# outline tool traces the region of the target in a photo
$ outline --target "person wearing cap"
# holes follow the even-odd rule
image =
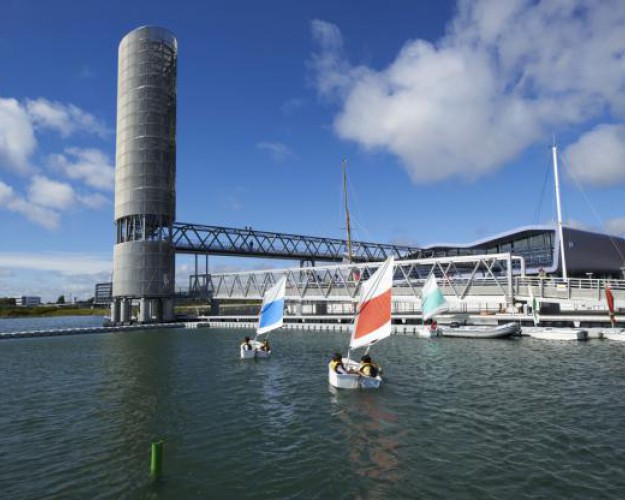
[[[241,349],[246,351],[250,351],[253,349],[252,346],[250,342],[250,338],[247,336],[246,336],[241,344]]]
[[[364,355],[361,359],[361,361],[359,369],[359,373],[364,376],[371,377],[376,377],[378,374],[378,366],[374,363],[369,355]]]

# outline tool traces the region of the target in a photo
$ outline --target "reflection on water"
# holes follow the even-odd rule
[[[220,498],[498,498],[508,497],[567,498],[625,498],[625,441],[620,438],[625,424],[623,345],[606,342],[550,343],[528,340],[480,342],[458,339],[421,340],[397,336],[376,347],[375,357],[385,366],[384,384],[378,391],[338,391],[327,384],[327,366],[331,353],[347,341],[343,333],[281,332],[272,335],[272,359],[242,361],[239,357],[239,339],[250,331],[202,329],[192,331],[170,330],[17,340],[0,344],[0,465],[3,498],[69,497]],[[165,438],[164,477],[154,484],[148,476],[150,441]]]
[[[367,488],[368,492],[376,497],[385,493],[385,484],[401,480],[406,471],[401,472],[398,454],[399,442],[404,432],[397,424],[398,420],[397,415],[384,407],[376,391],[357,391],[356,397],[352,397],[344,392],[328,385],[332,404],[337,405],[336,415],[343,423],[342,429],[347,449],[347,455],[350,467],[360,478],[374,478],[384,480],[379,483],[374,482]]]

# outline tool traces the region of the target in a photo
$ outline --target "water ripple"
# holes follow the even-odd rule
[[[163,498],[481,498],[625,498],[625,440],[621,437],[625,426],[625,373],[620,346],[606,342],[571,343],[541,342],[529,339],[483,342],[458,339],[421,340],[397,336],[372,350],[385,369],[385,385],[377,392],[336,391],[327,385],[326,363],[333,351],[346,347],[346,335],[329,332],[281,332],[271,335],[274,354],[271,360],[240,361],[237,342],[250,331],[202,329],[191,332],[169,330],[21,340],[3,343],[0,358],[3,383],[0,387],[0,470],[4,498],[76,497]],[[153,483],[148,476],[150,441],[163,438],[165,442],[164,478]]]

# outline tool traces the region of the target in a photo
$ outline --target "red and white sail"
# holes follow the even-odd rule
[[[613,294],[609,286],[605,285],[605,291],[606,299],[608,307],[610,320],[613,327],[616,325],[615,313],[614,300]]]
[[[390,256],[370,278],[362,284],[361,294],[356,318],[350,343],[350,350],[369,345],[384,338],[390,336],[392,330],[391,323],[391,300],[394,266],[394,258]]]

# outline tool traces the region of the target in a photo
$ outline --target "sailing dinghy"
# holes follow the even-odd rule
[[[392,330],[391,321],[391,301],[394,264],[394,257],[389,257],[371,277],[362,286],[347,357],[342,359],[343,365],[350,373],[336,373],[329,365],[328,369],[330,386],[341,389],[378,389],[383,379],[379,374],[374,377],[365,376],[358,373],[359,363],[349,358],[352,350],[370,346],[391,335]]]
[[[269,358],[272,350],[266,351],[262,350],[262,343],[258,340],[258,336],[268,333],[283,326],[284,306],[284,301],[286,285],[286,276],[283,276],[276,284],[265,293],[260,313],[259,321],[255,338],[250,343],[252,349],[245,349],[245,345],[241,345],[240,354],[242,359],[263,358]]]
[[[433,318],[436,315],[449,310],[449,305],[437,284],[436,276],[432,273],[427,279],[422,289],[421,296],[423,316],[423,323]],[[425,325],[417,330],[417,336],[425,338],[430,338],[434,336],[438,336],[441,332],[433,320],[431,325]]]

